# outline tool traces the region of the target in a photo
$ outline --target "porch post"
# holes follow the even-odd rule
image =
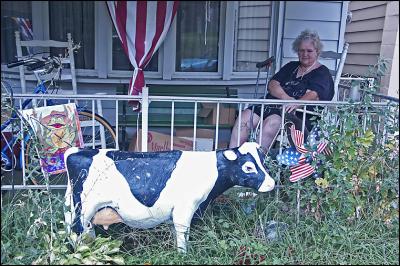
[[[142,117],[142,152],[147,152],[147,146],[148,126],[148,109],[149,105],[148,92],[148,87],[146,86],[144,86],[142,90],[142,104],[141,102],[142,108],[141,107]]]
[[[21,43],[20,31],[15,31],[16,44],[17,60],[21,60],[23,56],[22,52]],[[24,66],[20,64],[19,69],[20,77],[20,81],[21,85],[22,93],[26,93],[26,82],[25,77]]]

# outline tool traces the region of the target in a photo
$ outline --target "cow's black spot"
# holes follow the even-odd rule
[[[110,151],[105,154],[114,161],[117,169],[127,181],[130,187],[130,189],[135,198],[145,206],[150,207],[154,205],[176,166],[177,162],[181,156],[182,151],[148,152],[150,153],[116,151]]]
[[[72,230],[77,233],[82,233],[83,229],[80,219],[82,205],[80,196],[82,192],[83,185],[88,175],[89,169],[93,161],[93,157],[100,151],[91,149],[89,150],[81,150],[76,153],[69,155],[66,162],[68,171],[73,193],[73,202],[75,209],[75,213],[76,215],[72,226]]]

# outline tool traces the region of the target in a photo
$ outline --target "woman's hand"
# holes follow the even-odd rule
[[[301,107],[301,105],[291,104],[293,105],[290,105],[286,106],[286,112],[290,113],[295,112],[295,110]]]
[[[307,90],[305,94],[300,98],[297,100],[313,100],[318,101],[319,99],[318,95],[315,91],[309,90]],[[289,114],[290,113],[294,112],[297,109],[301,107],[301,105],[295,104],[291,104],[293,105],[288,105],[286,108],[286,110]]]
[[[271,94],[279,99],[288,100],[295,100],[295,98],[288,95],[286,93],[280,85],[279,81],[271,80],[269,84],[269,90]],[[288,112],[292,112],[297,108],[300,106],[298,105],[291,104],[286,107],[286,111]]]
[[[291,113],[293,112],[298,108],[301,106],[297,104],[289,104],[287,105],[286,106],[285,110],[287,113]],[[285,100],[297,100],[293,97],[288,96],[288,97],[285,98]]]

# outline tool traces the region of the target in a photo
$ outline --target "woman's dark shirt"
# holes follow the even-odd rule
[[[278,81],[280,85],[289,96],[298,99],[302,97],[306,92],[306,90],[310,90],[315,91],[318,95],[320,101],[329,101],[333,99],[334,93],[334,85],[333,80],[328,68],[326,66],[322,65],[306,74],[302,77],[296,78],[297,72],[300,62],[298,61],[291,61],[281,68],[271,79]],[[268,93],[266,97],[268,99],[279,99]]]

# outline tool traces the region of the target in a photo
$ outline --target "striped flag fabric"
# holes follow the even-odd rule
[[[318,166],[314,166],[310,163],[316,158],[317,153],[323,153],[326,155],[330,155],[331,153],[328,146],[328,141],[320,141],[320,133],[319,127],[314,127],[310,134],[308,138],[308,143],[312,150],[308,150],[304,145],[304,135],[302,131],[296,130],[293,124],[290,129],[293,142],[296,147],[291,147],[287,149],[281,154],[277,156],[277,160],[282,164],[290,166],[291,175],[289,178],[290,182],[295,182],[305,178],[316,172]]]
[[[291,182],[295,182],[299,180],[303,179],[307,177],[315,172],[315,167],[314,167],[309,163],[301,163],[297,166],[291,167],[291,176],[289,177],[289,181]]]
[[[133,75],[130,81],[128,95],[140,95],[145,84],[145,82],[143,70],[150,61],[152,57],[164,40],[175,16],[178,8],[179,1],[107,1],[108,10],[114,25],[122,44],[123,49],[134,69]],[[136,110],[140,110],[139,102],[132,101],[128,103]]]
[[[304,139],[304,134],[302,131],[298,130],[296,130],[294,125],[292,125],[290,129],[291,133],[291,136],[296,149],[301,153],[305,153],[307,152],[307,148],[306,150],[303,145]]]
[[[32,25],[29,19],[20,17],[11,17],[11,19],[13,19],[18,26],[19,30],[21,34],[21,39],[24,41],[28,41],[33,40],[33,36]]]

